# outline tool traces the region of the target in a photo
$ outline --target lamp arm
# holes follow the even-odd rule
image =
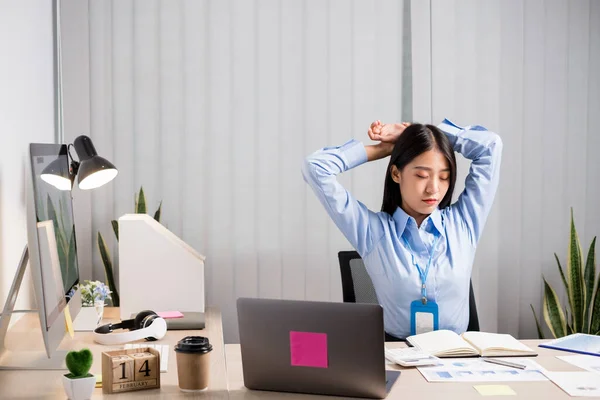
[[[71,176],[72,181],[73,180],[77,174],[80,165],[80,161],[75,161],[70,151],[71,147],[74,147],[73,144],[69,144],[67,147],[68,158],[69,157],[71,161],[69,165],[69,172]]]

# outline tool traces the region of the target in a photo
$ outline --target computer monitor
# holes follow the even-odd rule
[[[67,306],[72,320],[76,317],[81,307],[81,294],[75,287],[79,282],[79,273],[72,201],[70,186],[60,189],[41,178],[42,171],[51,163],[67,173],[69,164],[66,145],[54,144],[30,144],[30,159],[27,178],[27,245],[8,297],[0,324],[0,369],[64,369],[64,353],[57,350],[66,333],[65,310]],[[45,352],[26,351],[12,352],[4,347],[4,340],[15,301],[27,262],[28,255],[37,309],[45,348]]]

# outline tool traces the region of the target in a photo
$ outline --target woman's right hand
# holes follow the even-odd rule
[[[372,123],[368,131],[368,134],[371,140],[378,141],[384,143],[389,143],[394,144],[403,132],[410,124],[406,122],[401,123],[387,124],[383,124],[378,120]]]

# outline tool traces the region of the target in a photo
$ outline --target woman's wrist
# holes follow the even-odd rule
[[[364,146],[367,153],[367,157],[368,161],[373,161],[390,156],[394,147],[394,143],[379,142],[381,143],[374,145]]]

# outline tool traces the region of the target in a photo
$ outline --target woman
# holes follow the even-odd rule
[[[387,334],[400,338],[434,329],[448,329],[460,334],[467,329],[469,317],[469,284],[476,247],[494,199],[499,179],[502,145],[500,137],[480,126],[460,127],[445,119],[439,126],[416,124],[383,124],[379,121],[372,123],[367,135],[379,144],[365,146],[354,139],[339,147],[325,147],[306,158],[303,168],[304,179],[311,187],[337,226],[361,256],[373,283],[378,300],[384,311],[384,326]],[[389,156],[390,160],[386,174],[382,210],[376,213],[366,208],[337,182],[336,175],[369,161],[374,161]],[[455,150],[472,161],[470,171],[465,183],[465,189],[454,204],[450,204],[456,179]]]

